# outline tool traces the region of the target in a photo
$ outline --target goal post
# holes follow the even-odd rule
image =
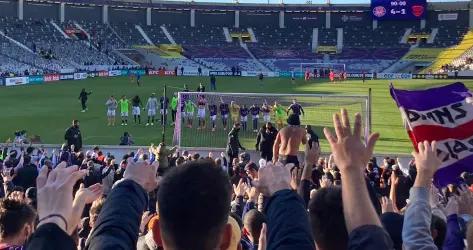
[[[346,72],[346,64],[340,63],[300,63],[300,72],[304,73],[306,68],[309,68],[311,72],[312,72],[314,68],[319,69],[329,69],[333,70],[337,72],[342,72],[340,71]]]
[[[322,131],[324,127],[333,127],[332,114],[340,111],[341,108],[346,108],[350,114],[360,113],[362,116],[362,124],[364,131],[364,135],[366,138],[371,128],[370,117],[370,104],[369,95],[337,95],[315,94],[292,94],[246,93],[186,92],[178,92],[179,105],[177,111],[173,140],[174,144],[184,148],[196,148],[201,149],[212,148],[223,149],[226,147],[228,134],[233,124],[231,113],[228,116],[228,123],[226,131],[224,128],[220,109],[218,109],[216,120],[216,130],[212,131],[212,122],[209,113],[208,106],[206,107],[205,118],[206,127],[203,129],[198,129],[198,110],[196,107],[192,119],[193,125],[191,129],[187,124],[189,116],[185,116],[184,105],[185,101],[188,100],[196,104],[200,95],[204,95],[208,105],[215,104],[218,108],[222,102],[229,105],[233,102],[241,107],[245,106],[249,108],[253,105],[260,107],[266,102],[273,109],[270,115],[270,122],[276,127],[276,117],[273,106],[276,101],[280,105],[286,110],[290,105],[294,99],[304,108],[305,115],[301,116],[301,126],[311,125],[314,130],[320,137],[322,148],[328,149],[328,145],[323,135]],[[256,143],[256,134],[253,130],[253,124],[251,112],[248,116],[246,131],[242,128],[239,134],[240,141],[245,148],[249,150],[254,150]],[[261,113],[260,113],[256,128],[260,129],[265,122]],[[284,112],[283,120],[284,126],[287,125],[287,116]],[[241,123],[241,116],[236,120]]]

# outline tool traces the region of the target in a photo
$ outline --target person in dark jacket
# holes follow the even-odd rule
[[[235,123],[231,131],[229,132],[228,137],[226,152],[229,157],[229,161],[231,165],[233,163],[233,159],[238,157],[239,151],[240,149],[245,150],[247,150],[240,144],[239,137],[240,125],[239,123]]]
[[[261,155],[261,158],[266,160],[267,161],[272,161],[273,157],[273,146],[278,132],[276,128],[273,127],[272,123],[268,122],[260,129],[257,135],[256,148],[257,151],[260,151]]]
[[[88,92],[83,88],[80,94],[78,99],[80,100],[82,108],[82,111],[80,112],[86,112],[84,111],[88,110],[87,105],[88,96],[92,94],[92,92]]]
[[[38,175],[38,171],[36,166],[32,163],[31,162],[31,157],[29,156],[25,156],[24,159],[24,166],[17,171],[16,175],[13,179],[13,183],[17,186],[22,186],[25,190],[31,187],[36,187],[36,179]]]
[[[67,145],[67,146],[69,149],[71,145],[75,145],[74,146],[75,151],[79,151],[82,147],[82,137],[81,132],[79,128],[79,121],[77,120],[73,120],[72,122],[72,126],[70,127],[66,130],[64,138],[65,138]]]

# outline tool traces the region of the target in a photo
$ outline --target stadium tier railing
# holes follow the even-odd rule
[[[64,80],[84,80],[88,78],[104,77],[128,76],[131,74],[136,75],[163,76],[175,76],[174,70],[141,69],[135,68],[130,69],[130,65],[113,65],[111,70],[103,70],[72,72],[56,73],[40,75],[34,75],[22,76],[8,75],[0,76],[0,85],[13,86],[29,84],[40,84],[46,82],[50,82]],[[350,79],[364,78],[369,79],[439,79],[454,78],[455,74],[421,74],[399,73],[374,73],[348,72],[346,76]],[[229,76],[256,77],[261,74],[265,77],[304,78],[304,72],[296,71],[241,71],[237,73],[230,71],[216,71],[202,70],[202,76],[208,76],[212,74],[218,76]],[[185,70],[183,75],[178,70],[178,76],[200,76],[196,68],[189,70]]]
[[[108,145],[84,145],[82,150],[85,154],[88,150],[93,150],[94,147],[99,147],[102,152],[106,155],[109,153],[117,159],[121,159],[126,154],[130,152],[135,152],[139,149],[142,149],[148,154],[147,150],[149,146],[130,146]],[[182,156],[183,151],[187,151],[191,154],[198,154],[203,157],[207,157],[211,151],[212,155],[213,153],[214,158],[221,158],[220,154],[225,151],[218,148],[205,147],[207,148],[183,147],[179,148],[179,152]],[[50,153],[54,150],[59,151],[62,145],[60,144],[32,144],[33,147],[46,149]],[[383,157],[387,156],[392,157],[398,157],[407,161],[408,161],[413,157],[409,154],[379,153],[373,154],[377,157]],[[251,150],[246,150],[250,155],[252,160],[260,159],[259,151]],[[322,152],[322,156],[329,157],[330,152]],[[5,143],[0,143],[0,148],[2,148],[8,145]],[[303,152],[300,152],[298,157],[303,160]],[[30,144],[25,144],[24,147],[28,146]],[[17,145],[16,149],[21,148]],[[10,147],[13,144],[9,143]]]

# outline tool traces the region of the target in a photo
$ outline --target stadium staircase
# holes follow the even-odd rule
[[[439,29],[437,28],[433,28],[428,39],[427,40],[427,44],[433,44],[437,35],[439,31]]]
[[[225,38],[227,43],[231,43],[232,42],[232,38],[230,34],[230,32],[228,28],[229,27],[223,27],[223,30]]]
[[[456,46],[455,46],[448,48],[439,54],[439,55],[432,65],[423,70],[422,73],[436,72],[441,69],[442,66],[447,64],[451,64],[454,60],[460,57],[471,48],[473,47],[473,31],[468,31],[465,35],[460,43]]]
[[[260,67],[261,71],[265,71],[268,72],[272,70],[270,69],[254,56],[254,55],[248,48],[247,44],[245,44],[240,38],[240,45],[247,53],[257,64]]]
[[[65,39],[70,39],[70,38],[54,21],[55,20],[51,20],[50,23],[54,28],[62,34]]]
[[[135,25],[135,27],[142,36],[146,42],[150,45],[154,46],[155,45],[143,29],[140,25]]]
[[[318,46],[318,40],[319,32],[318,28],[314,28],[312,34],[312,51],[316,51]]]
[[[407,44],[409,36],[410,36],[412,32],[412,28],[407,28],[400,41],[400,44]]]
[[[35,53],[32,50],[22,43],[6,35],[5,34],[4,32],[0,31],[0,35],[4,37],[13,43],[26,50],[32,53]]]
[[[171,44],[175,45],[177,44],[171,34],[164,25],[161,25],[160,27],[163,32],[168,40],[169,40]]]
[[[250,35],[251,42],[256,43],[257,41],[256,36],[254,32],[253,28],[247,28],[247,30]]]
[[[107,25],[107,26],[112,32],[123,44],[128,44],[125,41],[116,31],[108,22]]]
[[[344,36],[343,28],[337,28],[337,52],[339,53],[341,52],[343,48],[343,44]]]

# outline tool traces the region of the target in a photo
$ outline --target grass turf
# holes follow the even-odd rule
[[[181,88],[186,83],[191,90],[195,90],[199,82],[204,82],[208,87],[208,77],[142,77],[142,87],[138,87],[125,77],[115,78],[96,78],[79,81],[64,81],[39,85],[32,85],[0,88],[0,105],[3,109],[0,125],[0,141],[4,141],[8,138],[13,138],[14,130],[25,129],[30,136],[39,134],[43,143],[62,143],[65,129],[69,126],[72,119],[80,119],[84,144],[118,145],[120,137],[124,131],[130,132],[133,136],[137,145],[146,145],[159,142],[161,138],[161,126],[147,127],[134,125],[130,118],[129,126],[125,128],[121,126],[106,127],[105,107],[104,103],[110,95],[120,96],[126,94],[128,98],[138,94],[144,103],[151,92],[161,93],[164,85]],[[365,95],[372,89],[372,131],[381,132],[381,137],[375,150],[378,153],[410,153],[412,147],[404,129],[398,109],[389,94],[389,80],[368,80],[365,84],[358,80],[352,80],[341,83],[331,84],[324,80],[305,82],[301,79],[294,86],[288,78],[265,78],[262,88],[256,78],[243,78],[217,77],[217,91],[228,92],[281,93],[337,94],[348,95],[352,94]],[[451,83],[453,80],[401,80],[392,82],[397,88],[410,89],[426,88]],[[89,112],[80,113],[79,93],[82,88],[93,92],[88,101]],[[166,139],[169,144],[172,137],[172,129],[168,128],[166,134]],[[244,140],[245,145],[252,150],[255,141]],[[473,88],[473,81],[463,81],[469,88]],[[192,132],[187,131],[183,136],[193,136]],[[322,140],[323,148],[327,147],[325,140]],[[142,121],[146,116],[146,112],[142,112]]]

